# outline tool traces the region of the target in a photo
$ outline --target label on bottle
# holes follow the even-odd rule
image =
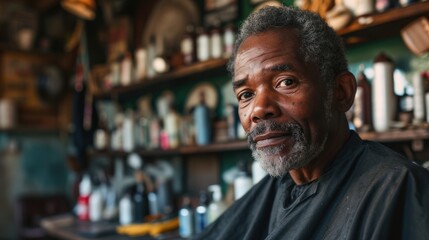
[[[81,196],[78,198],[77,211],[77,215],[80,220],[84,221],[88,221],[89,219],[89,195],[85,195],[87,196]]]

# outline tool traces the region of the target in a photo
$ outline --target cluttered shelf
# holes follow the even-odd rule
[[[229,151],[235,151],[248,150],[248,143],[244,140],[235,140],[237,141],[232,141],[208,144],[203,146],[185,146],[175,149],[164,150],[158,149],[147,150],[145,149],[137,149],[133,151],[144,157],[175,156],[180,155],[189,155],[213,153]],[[429,139],[429,129],[408,129],[406,130],[393,130],[385,132],[369,132],[359,133],[362,139],[383,142],[393,142],[410,141],[418,139],[420,140]],[[98,155],[101,156],[124,157],[128,155],[128,153],[124,151],[109,150],[97,151],[95,150],[90,152],[94,156]]]
[[[247,150],[248,148],[247,142],[242,140],[238,140],[234,141],[215,143],[202,146],[185,146],[175,149],[161,150],[163,149],[151,149],[149,150],[141,148],[138,148],[133,151],[137,153],[143,157],[156,157],[165,156],[163,157],[182,155],[190,155],[212,153],[223,152],[228,151],[232,151]],[[89,152],[93,156],[103,156],[120,157],[124,157],[128,155],[128,153],[124,151],[118,150],[93,150]]]
[[[378,13],[360,16],[356,18],[346,27],[337,31],[338,34],[344,38],[346,44],[350,45],[387,37],[391,36],[398,35],[401,28],[417,18],[423,16],[429,16],[429,2],[418,2],[405,7],[400,7],[392,9],[382,13]]]
[[[187,66],[182,67],[170,72],[158,75],[154,77],[145,79],[141,79],[136,83],[131,84],[127,86],[114,87],[110,90],[106,91],[101,91],[93,96],[97,99],[101,99],[116,98],[116,97],[134,92],[138,92],[138,94],[143,94],[148,92],[158,90],[170,86],[170,87],[178,83],[174,81],[180,80],[182,84],[192,81],[199,77],[205,77],[209,76],[212,77],[217,75],[226,74],[226,66],[227,60],[222,58],[223,59],[213,59],[202,62],[200,62]]]

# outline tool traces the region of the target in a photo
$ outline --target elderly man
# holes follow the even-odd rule
[[[252,14],[242,26],[229,67],[233,77],[232,84],[239,103],[239,116],[247,135],[253,155],[269,173],[272,177],[266,177],[247,194],[235,203],[214,223],[209,226],[197,239],[292,239],[429,239],[429,172],[382,145],[361,139],[355,132],[349,130],[345,113],[352,105],[356,89],[356,81],[353,75],[349,72],[341,40],[331,28],[317,15],[296,9],[268,7]]]

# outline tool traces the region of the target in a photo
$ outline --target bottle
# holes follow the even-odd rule
[[[354,104],[353,113],[353,123],[357,130],[361,132],[368,132],[371,128],[371,118],[372,120],[371,111],[371,89],[367,78],[364,72],[364,65],[360,65],[358,74],[357,75],[357,87]]]
[[[144,217],[149,214],[148,213],[148,201],[143,180],[143,174],[140,170],[136,172],[136,183],[135,190],[133,195],[134,213],[134,219],[133,219],[135,223],[141,223],[144,221]]]
[[[413,123],[418,124],[422,123],[425,119],[425,96],[424,79],[421,73],[419,72],[415,72],[412,79],[413,81],[414,95],[413,100],[414,98],[414,106]]]
[[[109,184],[107,184],[107,188],[105,196],[105,205],[103,214],[103,218],[108,221],[109,221],[117,217],[118,211],[117,200],[116,196],[116,192],[114,188]]]
[[[225,107],[226,114],[227,118],[228,132],[228,138],[232,140],[234,140],[238,138],[238,129],[239,119],[238,112],[238,108],[236,105],[232,104],[227,104]]]
[[[155,117],[154,117],[150,119],[150,131],[149,136],[150,134],[150,140],[149,149],[155,149],[160,147],[160,140],[161,128],[159,119]]]
[[[131,84],[132,80],[132,72],[133,66],[131,56],[129,52],[126,52],[121,62],[121,76],[120,81],[122,86],[127,86]]]
[[[135,51],[136,66],[135,67],[135,76],[137,80],[138,81],[142,80],[145,76],[146,74],[147,50],[144,48],[140,48]]]
[[[106,122],[107,117],[105,114],[101,114],[98,128],[97,129],[94,134],[94,145],[95,149],[100,150],[105,150],[108,148],[109,142],[109,132],[106,125],[107,125]]]
[[[414,104],[414,100],[413,96],[410,95],[410,92],[411,86],[405,86],[403,91],[403,95],[400,97],[398,109],[399,115],[398,117],[400,122],[407,124],[411,124],[413,117]]]
[[[181,52],[183,56],[184,63],[187,65],[194,63],[196,60],[196,47],[194,30],[194,26],[193,25],[189,25],[186,27],[186,31],[182,39],[181,44]]]
[[[212,200],[209,205],[207,215],[208,213],[208,224],[210,224],[216,220],[226,209],[227,208],[226,204],[222,201],[222,194],[221,189],[219,185],[212,185],[208,187],[209,192],[213,193],[212,194]]]
[[[208,203],[208,199],[207,194],[205,191],[201,191],[203,192],[200,192],[199,200],[199,204],[195,209],[195,233],[197,234],[203,231],[208,224],[208,207],[207,209]]]
[[[79,219],[83,221],[88,221],[89,219],[89,200],[91,192],[91,182],[90,178],[88,174],[85,174],[82,179],[79,185],[79,196],[77,206],[77,214]]]
[[[119,222],[121,225],[125,225],[130,224],[133,222],[133,206],[129,192],[128,192],[120,199],[119,204]]]
[[[232,55],[234,47],[235,37],[236,33],[235,32],[234,25],[232,24],[227,24],[224,30],[223,36],[224,54],[224,58],[228,58]]]
[[[175,148],[179,147],[180,141],[179,135],[180,127],[180,117],[173,106],[171,105],[169,110],[165,118],[165,130],[167,134],[168,138],[168,144],[169,148]]]
[[[222,57],[223,53],[223,44],[221,32],[219,27],[218,26],[214,26],[211,31],[210,34],[210,57],[215,59],[220,58]]]
[[[355,16],[355,17],[373,13],[374,11],[374,5],[373,0],[360,0],[355,2],[356,6],[352,9],[352,11]]]
[[[150,36],[148,45],[147,46],[147,52],[146,73],[148,78],[150,78],[154,77],[156,73],[154,68],[153,65],[153,61],[155,60],[156,56],[156,51],[155,36],[151,35],[153,36]]]
[[[261,166],[259,161],[258,160],[254,160],[252,164],[252,179],[253,185],[255,185],[268,174]]]
[[[91,194],[89,200],[89,217],[92,222],[97,222],[102,220],[103,218],[103,197],[100,189],[98,188],[96,188]]]
[[[400,5],[400,6],[405,7],[415,2],[417,2],[417,0],[400,0],[398,1]]]
[[[165,73],[169,71],[170,69],[170,65],[168,59],[168,57],[165,51],[165,48],[164,39],[162,35],[157,35],[155,41],[156,39],[156,53],[155,57],[152,62],[153,68],[157,74]]]
[[[199,145],[205,145],[210,143],[211,135],[211,129],[210,110],[208,106],[206,105],[205,100],[205,94],[202,90],[200,93],[200,100],[199,104],[195,106],[194,113],[195,132],[196,136],[196,143]]]
[[[123,150],[127,152],[134,150],[135,144],[135,137],[134,118],[134,114],[132,110],[128,110],[123,120]]]
[[[374,78],[372,82],[372,91],[373,109],[372,107],[373,126],[375,131],[379,132],[388,131],[394,119],[395,115],[396,100],[394,92],[393,84],[393,80],[394,64],[391,58],[384,53],[380,53],[375,59],[373,64],[374,72]]]
[[[238,167],[239,171],[235,179],[234,180],[234,199],[237,200],[241,198],[244,195],[252,188],[253,184],[252,178],[250,176],[246,168],[246,164],[243,160],[238,163]]]
[[[197,30],[197,37],[196,41],[197,47],[197,60],[200,61],[204,61],[209,60],[210,56],[210,41],[209,36],[207,33],[204,28],[200,27]]]
[[[378,12],[382,12],[386,11],[391,8],[393,4],[392,5],[391,0],[375,0],[375,8]]]
[[[152,216],[156,216],[160,214],[158,199],[157,193],[152,191],[148,193],[148,197],[149,213]]]
[[[194,233],[193,228],[194,224],[193,223],[193,214],[191,206],[191,200],[189,197],[185,196],[183,200],[182,206],[179,211],[179,233],[180,237],[185,238],[190,238],[193,234]]]

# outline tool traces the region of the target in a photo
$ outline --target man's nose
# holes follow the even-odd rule
[[[265,93],[260,93],[255,96],[253,107],[251,115],[252,121],[256,123],[262,120],[265,120],[279,116],[280,112],[279,106],[276,99],[269,93],[265,91]]]

